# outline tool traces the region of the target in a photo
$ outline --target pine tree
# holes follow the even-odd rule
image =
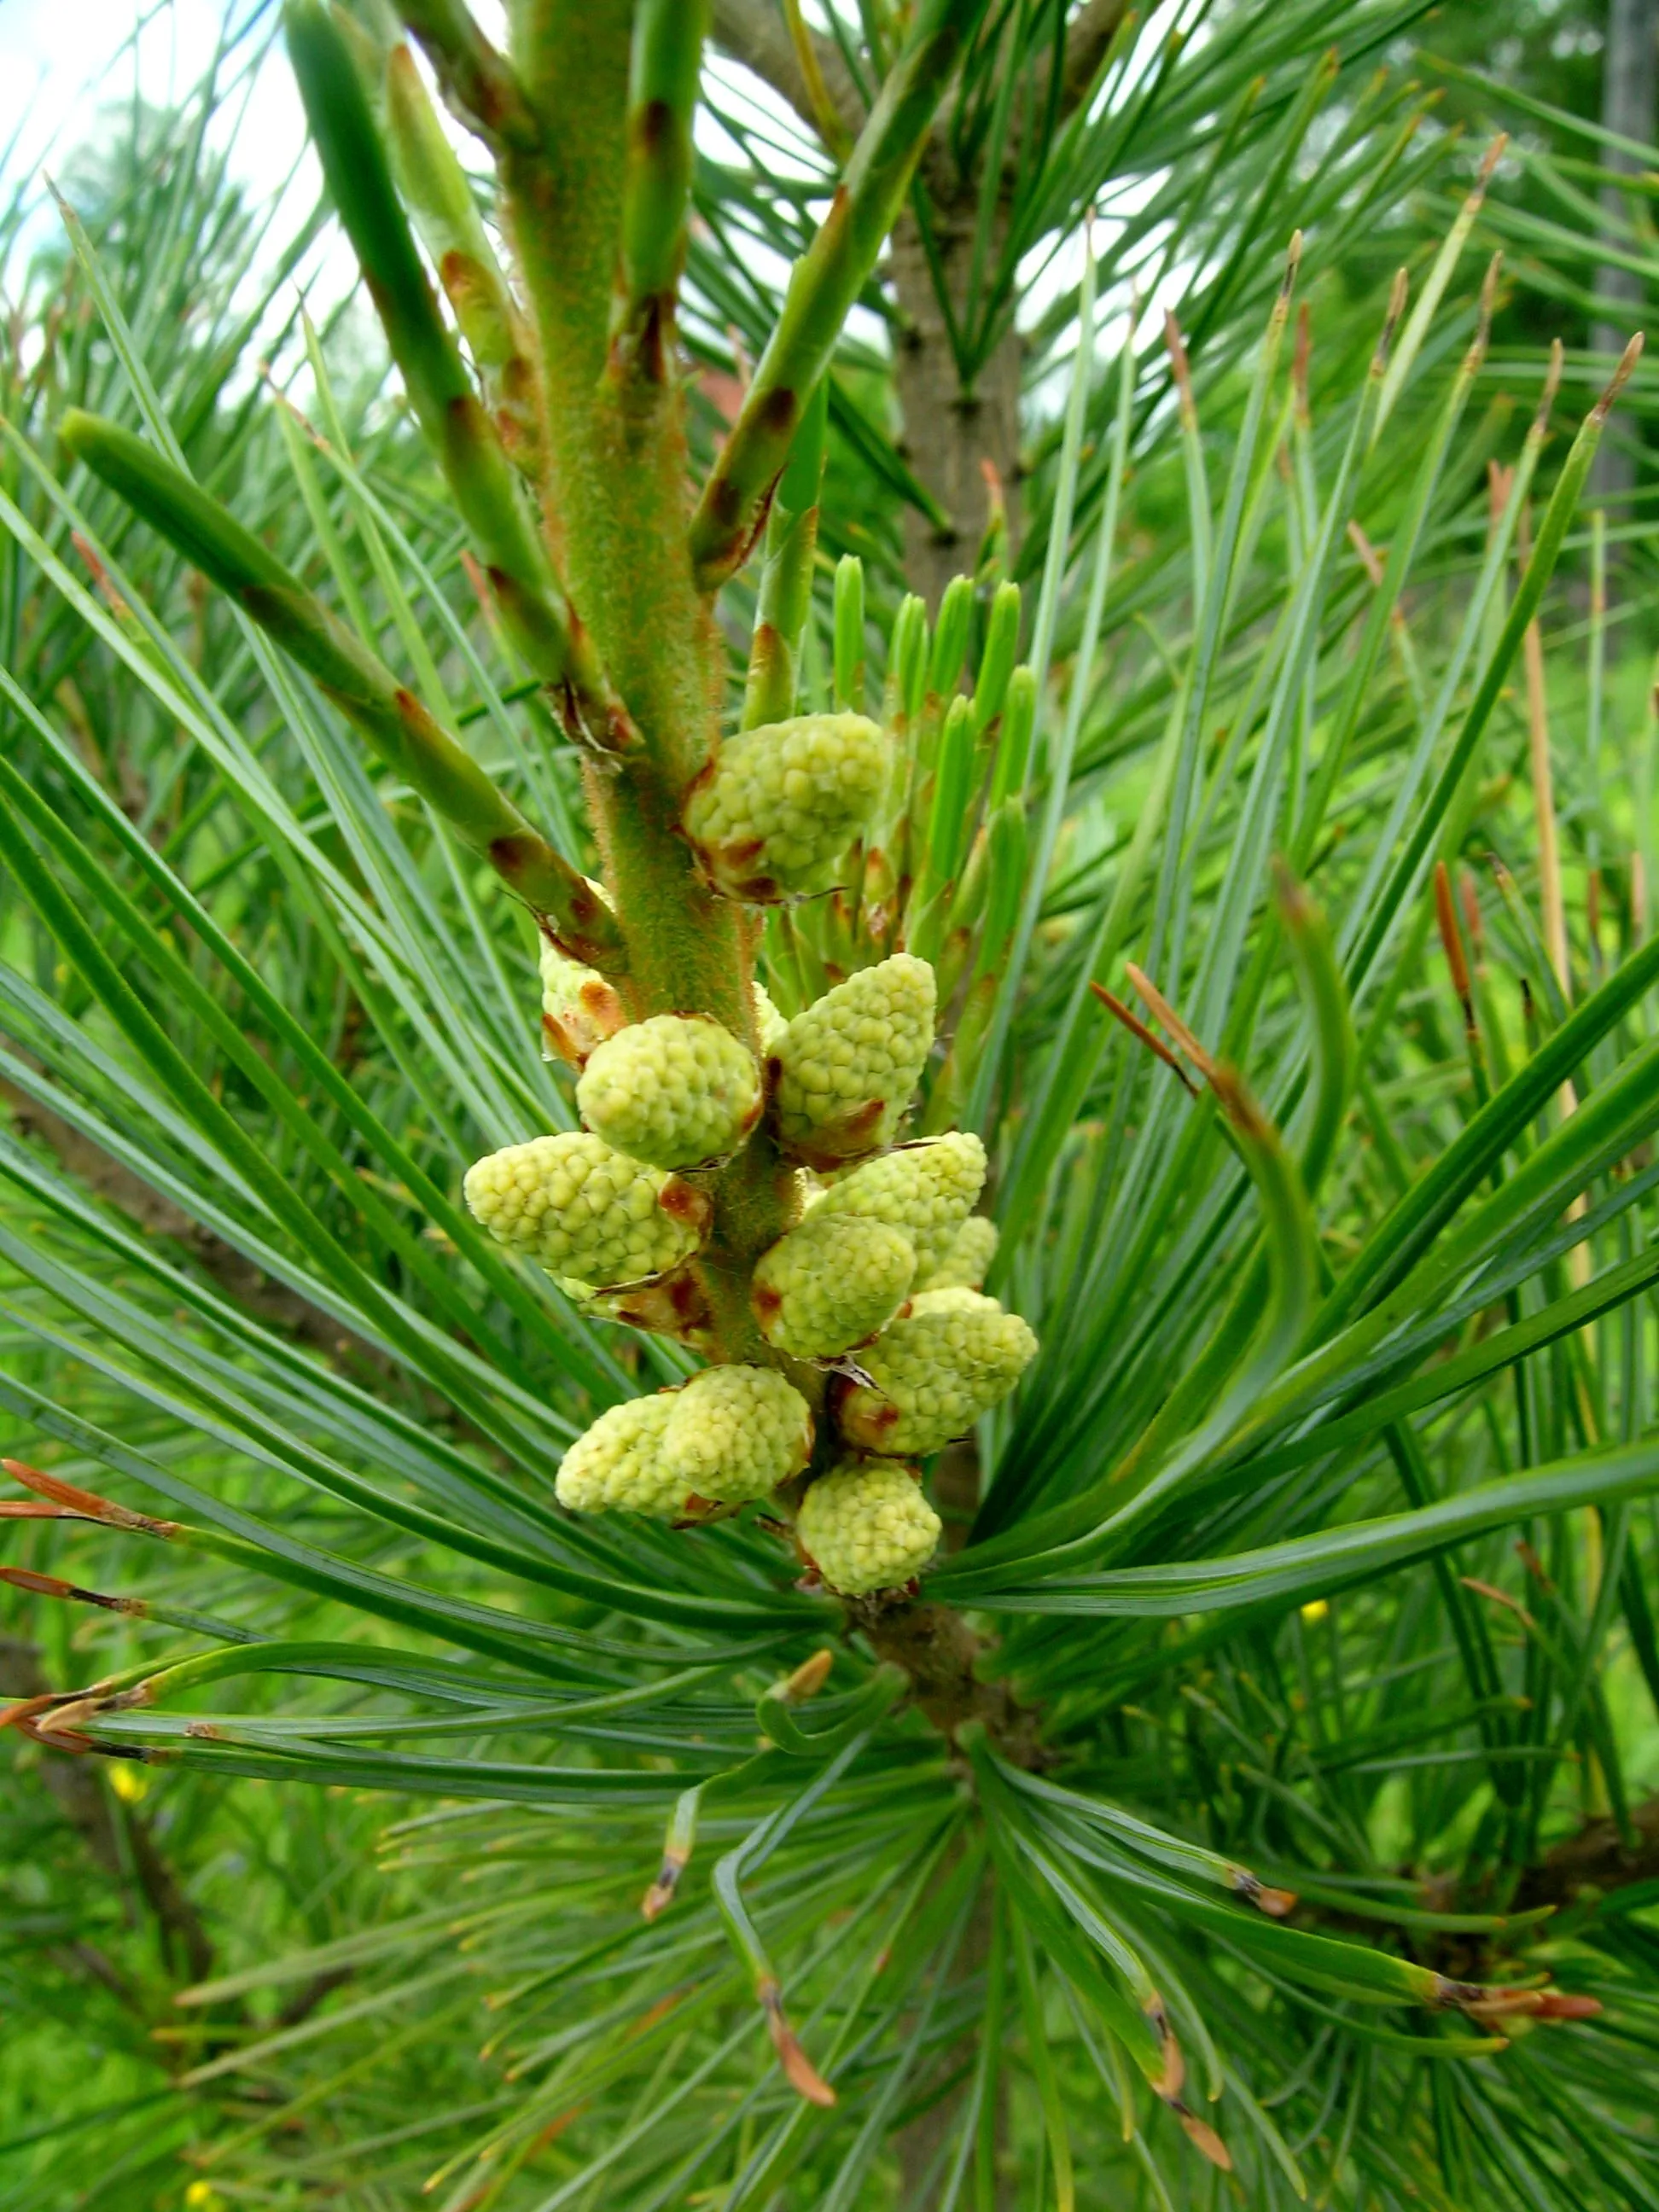
[[[1316,380],[1296,295],[1332,231],[1378,212],[1411,133],[1361,65],[1410,9],[1245,6],[1157,51],[1115,5],[828,8],[514,0],[499,50],[458,0],[404,0],[400,24],[494,173],[483,200],[390,15],[286,0],[283,27],[315,151],[398,378],[404,476],[368,471],[309,331],[313,407],[210,451],[167,412],[93,242],[70,234],[122,378],[10,441],[12,538],[156,727],[152,775],[182,729],[208,780],[161,835],[58,726],[70,680],[3,682],[23,750],[0,750],[9,1077],[275,1287],[139,1236],[74,1180],[72,1146],[4,1141],[6,1309],[22,1350],[0,1398],[31,1440],[6,1516],[47,1544],[6,1578],[132,1638],[91,1678],[66,1645],[6,1716],[44,1756],[234,1791],[254,1780],[435,1800],[393,1831],[393,1864],[437,1901],[186,1992],[206,2021],[182,2087],[196,2098],[331,2028],[229,2010],[266,1984],[358,1972],[382,2052],[280,2093],[270,2112],[327,2117],[292,2163],[252,2102],[203,2123],[200,2183],[376,2202],[376,2160],[414,2140],[441,2206],[1129,2203],[1279,2203],[1621,2204],[1652,2196],[1653,1823],[1632,1705],[1659,1692],[1650,1597],[1653,984],[1639,867],[1591,856],[1581,951],[1571,957],[1534,628],[1634,348],[1546,473],[1559,357],[1528,427],[1466,427],[1494,301],[1458,272],[1479,197]],[[711,37],[786,92],[836,173],[819,220],[721,98]],[[1043,240],[1079,251],[1046,309],[1060,409],[1017,484],[1022,264]],[[1515,830],[1498,750],[1517,669],[1531,684],[1533,877],[1483,897],[1463,861]],[[1102,362],[1101,255],[1197,276],[1161,340],[1127,298]],[[852,311],[893,305],[905,451],[878,427]],[[351,2066],[417,2050],[431,2099],[364,2122]],[[204,581],[194,659],[166,617],[164,548]],[[743,228],[796,252],[777,298],[744,283]],[[1098,237],[1080,219],[1106,178],[1162,180]],[[220,868],[179,862],[222,806],[252,828]],[[720,316],[758,297],[770,325],[750,368]],[[506,2077],[475,2094],[479,1987]],[[82,1542],[137,1600],[58,1571]],[[1301,160],[1335,79],[1332,146]]]

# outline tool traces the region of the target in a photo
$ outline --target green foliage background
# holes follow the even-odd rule
[[[562,849],[590,863],[576,769],[548,711],[480,610],[441,483],[389,378],[377,328],[356,301],[313,326],[295,281],[313,276],[333,218],[321,205],[291,239],[228,183],[211,148],[276,24],[254,6],[230,17],[215,76],[177,114],[125,116],[64,178],[66,242],[26,252],[39,179],[19,178],[8,219],[0,564],[0,1402],[9,1452],[193,1534],[187,1541],[74,1521],[8,1517],[0,1691],[26,1702],[181,1665],[151,1704],[81,1717],[91,1751],[6,1734],[0,1804],[0,2200],[66,2206],[1626,2205],[1659,2203],[1659,1447],[1655,1442],[1652,613],[1643,496],[1594,522],[1568,447],[1612,363],[1586,349],[1598,145],[1577,76],[1540,91],[1525,41],[1507,87],[1471,81],[1467,25],[1410,6],[1241,1],[1159,16],[1071,129],[1036,96],[1066,9],[994,8],[953,113],[956,159],[1014,147],[1016,252],[987,253],[956,367],[972,378],[1018,306],[1027,401],[1018,539],[981,550],[1026,586],[1026,651],[1043,681],[1018,927],[969,1103],[994,1158],[1002,1284],[1044,1340],[1020,1397],[977,1437],[983,1504],[929,1585],[999,1641],[990,1668],[1040,1717],[1053,1763],[1034,1778],[988,1746],[946,1742],[750,1521],[700,1534],[576,1528],[550,1504],[564,1443],[611,1401],[689,1364],[659,1340],[603,1329],[507,1263],[456,1206],[466,1163],[532,1128],[571,1126],[569,1089],[541,1061],[532,929],[404,787],[222,600],[58,451],[69,404],[170,438],[193,473],[377,647]],[[825,149],[711,71],[684,331],[699,465],[821,206]],[[842,338],[806,697],[828,696],[833,563],[865,559],[873,678],[906,585],[904,511],[933,497],[909,467],[887,366],[892,295],[874,282]],[[1099,1006],[1149,974],[1209,1049],[1234,1062],[1285,1138],[1255,1150]],[[752,1998],[757,1960],[785,1982],[791,2019],[841,2102],[819,2113],[774,2065]],[[647,1925],[637,1906],[688,1785],[707,1784],[696,1851],[673,1910]],[[1305,374],[1263,345],[1297,228]],[[1431,869],[1444,860],[1470,969],[1468,1024],[1437,922]],[[830,1687],[793,1723],[766,1692],[827,1642]],[[1540,867],[1532,720],[1552,735],[1557,868]],[[1569,1993],[1587,2017],[1543,2021],[1446,1984]],[[1191,356],[1191,409],[1176,405],[1160,316],[1176,309]],[[1567,341],[1548,441],[1528,437],[1553,335]],[[883,7],[836,11],[854,57],[894,27]],[[1485,204],[1456,228],[1484,145],[1512,133]],[[720,605],[739,684],[754,576]],[[1495,343],[1477,342],[1486,256],[1501,245]],[[1634,435],[1659,385],[1638,365],[1615,434]],[[1488,466],[1536,471],[1494,520]],[[1282,853],[1329,926],[1273,893]],[[1547,912],[1559,884],[1571,957],[1552,963]],[[1301,1901],[1276,1918],[1237,1869]]]

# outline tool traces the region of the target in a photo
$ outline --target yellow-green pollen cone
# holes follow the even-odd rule
[[[960,1225],[941,1262],[919,1282],[919,1290],[925,1293],[949,1288],[963,1288],[977,1291],[983,1284],[998,1247],[999,1233],[996,1224],[987,1217],[971,1215]]]
[[[955,1132],[903,1146],[862,1164],[832,1184],[819,1203],[825,1216],[848,1216],[883,1221],[901,1230],[915,1246],[919,1271],[925,1275],[942,1264],[983,1185],[987,1164],[983,1144],[971,1133]]]
[[[465,1177],[465,1196],[472,1213],[493,1236],[554,1273],[602,1290],[645,1279],[672,1269],[699,1248],[708,1218],[708,1201],[689,1185],[622,1154],[590,1133],[574,1132],[546,1136],[497,1152],[476,1163]]]
[[[662,1439],[665,1462],[686,1493],[718,1503],[733,1504],[765,1497],[806,1466],[812,1447],[813,1423],[808,1403],[778,1370],[726,1364],[703,1370],[672,1395],[672,1409]]]
[[[556,1480],[556,1496],[567,1509],[581,1514],[623,1510],[666,1519],[681,1512],[687,1488],[672,1470],[663,1450],[664,1434],[675,1407],[676,1394],[665,1392],[626,1401],[604,1413],[567,1450]]]
[[[915,1249],[902,1232],[884,1223],[824,1215],[820,1203],[803,1224],[763,1253],[754,1271],[750,1303],[767,1341],[798,1358],[832,1359],[863,1343],[890,1321],[908,1294],[915,1270]]]
[[[829,1589],[850,1597],[904,1586],[927,1566],[937,1546],[942,1526],[909,1467],[890,1460],[872,1459],[845,1464],[812,1484],[803,1499],[796,1523],[799,1541]]]
[[[571,959],[544,936],[539,959],[542,994],[541,1015],[544,1057],[560,1059],[580,1070],[593,1050],[624,1026],[626,1017],[620,998],[612,986],[595,970]]]
[[[729,898],[771,904],[828,890],[836,878],[836,863],[866,827],[888,781],[889,741],[877,724],[857,714],[820,714],[762,726],[726,740],[687,793],[682,824],[710,882]]]
[[[795,1017],[775,1054],[776,1125],[784,1148],[811,1166],[830,1169],[891,1144],[925,1066],[933,1038],[935,991],[933,969],[913,955],[899,954],[854,974]]]
[[[1010,1395],[1036,1351],[1036,1338],[1022,1317],[1005,1312],[997,1303],[964,1288],[922,1292],[859,1361],[871,1384],[852,1383],[841,1393],[836,1416],[843,1436],[863,1449],[926,1455],[967,1432],[977,1419]]]
[[[623,1154],[662,1170],[693,1168],[724,1159],[741,1146],[759,1118],[763,1103],[759,1070],[750,1051],[716,1020],[665,1013],[629,1026],[593,1049],[576,1086],[577,1106],[587,1127]]]

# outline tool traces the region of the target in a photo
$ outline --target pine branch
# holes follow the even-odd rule
[[[286,0],[284,20],[290,58],[324,175],[416,412],[483,562],[507,630],[525,662],[548,686],[572,738],[604,752],[625,751],[640,739],[595,650],[589,631],[555,570],[495,425],[483,409],[428,281],[349,49],[336,23],[314,0]]]
[[[1005,1680],[982,1680],[980,1671],[996,1648],[950,1606],[934,1602],[898,1604],[854,1599],[844,1601],[849,1621],[862,1631],[881,1658],[901,1668],[909,1679],[914,1701],[951,1745],[969,1722],[981,1725],[997,1753],[1012,1765],[1039,1771],[1053,1759],[1042,1742],[1042,1716],[1020,1700]]]
[[[942,92],[983,10],[984,0],[932,0],[893,68],[848,164],[828,216],[793,270],[781,313],[738,417],[705,485],[690,535],[699,585],[713,591],[743,563],[764,522],[768,502],[816,384],[825,370],[844,321],[901,210]]]
[[[509,61],[493,46],[461,0],[398,0],[398,13],[429,59],[451,109],[493,147],[509,145],[523,152],[534,149],[540,133],[525,93]]]
[[[1547,1905],[1565,1908],[1586,1892],[1607,1893],[1636,1883],[1659,1881],[1659,1795],[1634,1808],[1631,1815],[1632,1836],[1626,1837],[1610,1817],[1589,1820],[1575,1834],[1552,1847],[1542,1860],[1522,1874],[1515,1900],[1517,1911]]]
[[[625,965],[625,951],[614,922],[586,882],[531,824],[459,743],[363,644],[219,504],[139,439],[115,425],[72,409],[58,425],[63,441],[236,603],[305,671],[395,771],[428,801],[471,851],[487,861],[575,957],[617,973]]]

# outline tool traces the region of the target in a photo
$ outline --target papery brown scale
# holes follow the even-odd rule
[[[17,1701],[0,1709],[0,1730],[15,1727],[21,1733],[32,1736],[34,1732],[33,1724],[37,1716],[53,1709],[59,1702],[58,1693],[47,1692],[43,1694]]]
[[[48,1596],[62,1600],[88,1598],[94,1602],[113,1606],[116,1601],[96,1598],[66,1580],[22,1568],[0,1566],[0,1581],[28,1594]]]
[[[836,2093],[815,2069],[784,2014],[781,1992],[775,1982],[768,1980],[757,1990],[766,2018],[769,2033],[786,2076],[803,2099],[826,2110],[838,2103]]]
[[[1233,2171],[1233,2162],[1226,2146],[1214,2129],[1182,2105],[1176,2104],[1170,2106],[1184,2132],[1201,2154],[1220,2171],[1230,2172]]]
[[[708,1195],[677,1176],[671,1176],[659,1194],[659,1204],[664,1212],[700,1233],[707,1229],[713,1217],[713,1204]]]
[[[675,126],[674,110],[666,100],[657,99],[647,102],[635,111],[631,122],[630,134],[635,144],[643,151],[654,152],[672,136]]]
[[[1564,2021],[1586,2019],[1600,2015],[1605,2009],[1601,2000],[1587,1994],[1547,1991],[1540,1993],[1534,2016],[1544,2021]]]
[[[19,1483],[70,1511],[112,1525],[167,1538],[176,1534],[179,1524],[141,1513],[83,1489],[21,1461],[8,1457],[0,1460],[0,1468]]]

